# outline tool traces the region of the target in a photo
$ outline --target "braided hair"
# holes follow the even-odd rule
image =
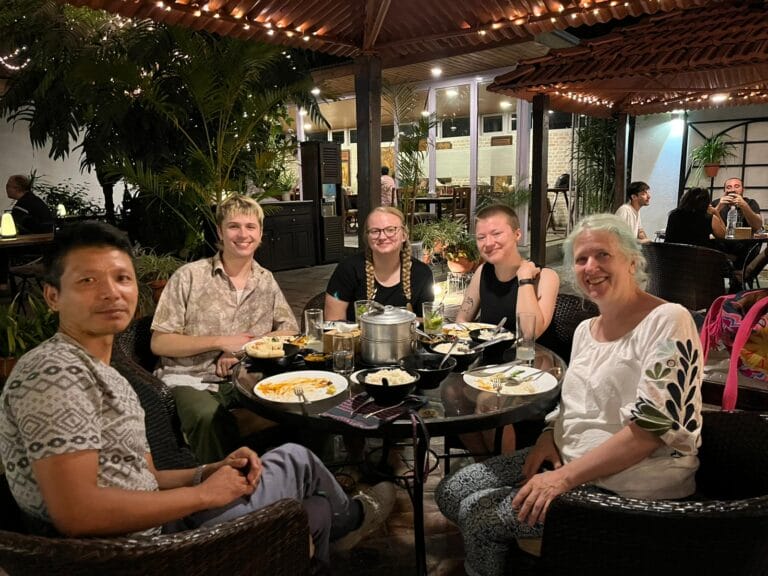
[[[407,309],[413,312],[412,299],[411,270],[412,270],[411,250],[409,242],[403,241],[400,251],[401,273],[400,272],[402,288],[407,302]],[[374,301],[376,294],[374,267],[372,250],[366,239],[365,262],[366,298]],[[378,207],[372,210],[370,214],[379,213],[391,214],[397,216],[400,220],[406,240],[409,234],[403,213],[399,209],[388,206],[386,207]]]

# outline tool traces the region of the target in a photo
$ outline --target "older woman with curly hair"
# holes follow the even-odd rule
[[[412,257],[404,215],[400,210],[392,207],[377,207],[368,216],[365,229],[366,247],[364,253],[355,254],[338,265],[329,281],[325,298],[325,319],[330,320],[343,320],[354,321],[354,310],[352,304],[357,300],[373,300],[382,304],[408,308],[420,315],[422,302],[433,300],[433,276],[428,266]]]
[[[495,576],[509,573],[506,554],[517,538],[540,538],[548,507],[557,496],[582,484],[628,497],[650,499],[672,499],[688,497],[695,491],[695,473],[698,467],[697,449],[700,443],[702,355],[698,336],[691,314],[680,305],[666,302],[642,290],[645,261],[637,241],[626,224],[614,215],[602,214],[586,217],[578,223],[564,246],[566,261],[570,260],[579,290],[599,307],[600,315],[582,322],[575,331],[571,362],[563,381],[559,406],[547,417],[547,425],[534,446],[467,467],[440,482],[435,496],[441,511],[461,528],[466,550],[465,568],[469,575]]]

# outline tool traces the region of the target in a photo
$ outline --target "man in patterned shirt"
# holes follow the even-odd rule
[[[395,495],[391,483],[381,483],[350,500],[323,464],[306,448],[289,443],[260,457],[249,448],[241,447],[219,462],[196,468],[177,470],[156,470],[145,435],[144,412],[129,382],[110,366],[113,336],[126,328],[134,315],[138,294],[130,246],[120,231],[100,222],[86,222],[63,231],[46,257],[45,300],[59,315],[59,333],[19,359],[0,397],[0,455],[13,496],[40,533],[54,531],[73,537],[131,534],[148,535],[214,525],[242,516],[287,497],[301,502],[307,512],[317,558],[327,563],[331,530],[340,549],[351,547],[381,524],[391,509]]]
[[[254,254],[262,239],[263,211],[257,202],[250,198],[234,195],[223,201],[217,210],[216,218],[221,250],[216,255],[182,266],[170,279],[159,301],[152,324],[152,351],[162,358],[156,374],[172,387],[183,432],[200,462],[213,462],[221,459],[240,443],[237,423],[229,408],[237,405],[231,382],[225,381],[215,384],[206,384],[202,381],[229,377],[232,365],[238,360],[235,356],[248,341],[266,334],[292,334],[299,330],[294,315],[272,274],[254,261]],[[251,423],[260,428],[273,424],[260,419]]]

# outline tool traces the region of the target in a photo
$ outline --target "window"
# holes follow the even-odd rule
[[[305,137],[306,141],[315,141],[324,142],[328,141],[328,134],[326,130],[321,132],[306,132]]]
[[[487,133],[502,132],[503,130],[503,118],[500,114],[498,115],[486,115],[482,117],[482,131],[485,135]]]
[[[468,117],[459,117],[457,118],[449,118],[442,121],[442,138],[466,136],[469,136],[470,132],[470,122]]]
[[[549,130],[571,128],[572,124],[572,114],[564,112],[550,111],[549,116]]]
[[[345,134],[343,130],[341,131],[333,131],[332,134],[332,141],[340,144],[344,144],[345,140]]]
[[[510,131],[516,131],[516,114],[511,115]]]

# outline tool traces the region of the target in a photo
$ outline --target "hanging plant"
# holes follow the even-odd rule
[[[691,152],[691,157],[692,165],[696,167],[695,179],[699,180],[703,172],[708,178],[714,178],[717,174],[721,165],[725,166],[728,159],[736,157],[734,150],[734,144],[726,140],[725,134],[718,134],[705,139],[703,143],[695,147]]]

